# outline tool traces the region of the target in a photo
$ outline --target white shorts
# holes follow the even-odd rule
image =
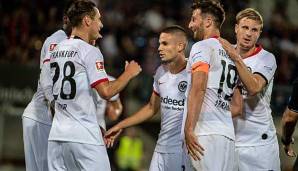
[[[71,171],[111,171],[109,160],[105,146],[94,145],[78,143],[71,142],[53,141],[49,141],[48,146],[48,163],[50,171],[62,171],[66,170]]]
[[[232,171],[234,167],[235,145],[234,141],[231,139],[221,135],[207,135],[205,136],[198,136],[198,141],[200,144],[204,149],[204,156],[202,156],[201,160],[197,161],[193,160],[191,156],[191,161],[194,168],[198,171]]]
[[[237,170],[237,166],[235,170],[244,171],[269,171],[267,170],[274,171],[280,171],[279,147],[277,142],[274,143],[261,146],[243,147],[236,147],[236,159],[238,163],[238,168]]]
[[[41,123],[29,118],[25,117],[22,118],[23,128],[23,134],[24,148],[25,156],[26,170],[29,171],[48,171],[47,157],[48,139],[51,126]]]
[[[177,153],[162,153],[154,151],[150,166],[149,171],[193,171],[193,169],[190,162],[188,157],[185,153],[185,152],[180,151]]]

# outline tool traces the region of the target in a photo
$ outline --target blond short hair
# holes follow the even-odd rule
[[[252,8],[247,8],[239,12],[238,13],[236,17],[236,23],[239,24],[240,20],[244,18],[246,18],[254,20],[260,23],[261,24],[261,28],[263,28],[263,19],[259,12],[256,10]]]

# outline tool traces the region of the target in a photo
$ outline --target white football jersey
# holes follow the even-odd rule
[[[157,69],[154,79],[153,88],[154,93],[160,97],[161,125],[161,129],[159,135],[155,151],[163,153],[170,153],[174,152],[181,151],[182,147],[182,143],[181,130],[183,115],[185,100],[185,93],[187,86],[186,70],[184,69],[180,72],[176,74],[171,73],[162,66]]]
[[[52,128],[49,136],[49,140],[60,141],[65,141],[98,145],[104,145],[102,136],[96,117],[96,106],[94,101],[92,88],[102,82],[108,81],[108,78],[104,68],[104,59],[99,49],[89,44],[78,38],[71,38],[65,40],[58,44],[50,56],[50,66],[53,77],[52,85],[53,89],[53,94],[55,99],[55,115],[53,121]]]
[[[44,93],[40,85],[40,81],[38,81],[38,85],[36,93],[34,94],[32,99],[24,111],[23,116],[37,121],[48,125],[51,125],[51,120],[49,116],[47,102],[45,98]],[[45,40],[41,50],[40,61],[40,69],[42,68],[44,59],[46,58],[46,54],[51,52],[57,44],[63,40],[67,39],[67,37],[66,33],[62,30],[58,30]]]
[[[226,53],[219,42],[216,38],[210,38],[198,42],[193,45],[191,50],[190,55],[186,69],[190,76],[193,66],[199,63],[205,63],[209,65],[207,87],[200,114],[194,131],[196,135],[209,135],[213,134],[222,135],[234,140],[235,138],[233,123],[231,113],[229,108],[232,95],[235,87],[238,80],[238,76],[236,70],[235,64]],[[188,78],[189,84],[186,95],[187,97],[190,89],[191,80],[192,79]],[[185,120],[187,111],[185,110],[184,119]]]
[[[95,89],[93,89],[94,93],[94,98],[96,106],[96,111],[97,121],[100,126],[106,130],[106,128],[105,113],[107,105],[107,101],[99,96],[99,95]],[[119,94],[116,94],[116,95],[112,97],[109,101],[115,101],[119,99]],[[108,76],[109,81],[114,81],[115,79],[115,78],[109,75]]]
[[[236,146],[250,146],[263,145],[271,143],[276,140],[276,132],[271,113],[270,103],[273,84],[273,78],[275,71],[277,67],[276,62],[274,55],[265,50],[260,47],[258,47],[253,55],[244,59],[243,60],[246,65],[251,72],[259,74],[266,80],[267,84],[260,93],[254,96],[249,96],[247,92],[243,86],[241,93],[243,94],[244,102],[243,116],[234,118],[234,122],[236,138]]]

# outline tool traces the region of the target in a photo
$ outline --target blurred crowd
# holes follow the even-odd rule
[[[186,27],[188,25],[192,0],[148,0],[144,1],[134,0],[94,0],[97,4],[103,17],[104,30],[102,30],[103,38],[97,42],[105,58],[106,68],[111,75],[118,76],[123,69],[125,60],[136,60],[143,66],[143,77],[140,78],[142,86],[135,86],[136,91],[151,88],[152,75],[159,64],[158,47],[158,32],[165,26],[173,24],[177,24]],[[31,0],[29,4],[27,0],[0,1],[0,16],[2,16],[0,22],[0,48],[1,52],[0,63],[12,63],[36,66],[39,64],[39,57],[42,44],[46,37],[61,27],[62,15],[63,11],[64,1],[39,0]],[[290,3],[298,3],[296,0],[265,0],[261,2],[254,0],[243,0],[239,1],[225,0],[221,0],[226,12],[226,21],[222,29],[222,36],[234,43],[234,32],[235,16],[237,12],[246,7],[254,7],[259,10],[264,17],[265,25],[259,42],[266,49],[274,53],[278,64],[278,68],[276,74],[275,83],[279,85],[286,85],[290,83],[296,75],[298,68],[298,28],[297,23],[293,23],[297,14],[290,11],[288,8],[294,6]],[[149,95],[150,91],[140,91],[139,97],[141,101],[146,101]],[[190,33],[190,45],[193,44]]]

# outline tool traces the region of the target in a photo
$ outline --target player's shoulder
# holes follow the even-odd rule
[[[48,37],[46,39],[44,42],[43,47],[46,50],[52,51],[56,46],[58,44],[64,40],[68,38],[67,37],[66,33],[62,30],[58,30]]]
[[[214,46],[219,44],[219,41],[215,38],[207,38],[209,39],[205,39],[197,42],[193,44],[192,48],[194,49],[199,48],[212,48]]]
[[[80,40],[79,44],[80,42],[80,47],[81,49],[85,49],[87,53],[98,54],[102,55],[102,54],[99,48],[96,47],[82,40]]]
[[[167,70],[164,65],[160,65],[156,70],[155,75],[156,79],[158,77],[160,77],[166,73],[167,71]]]
[[[269,58],[274,58],[275,60],[275,58],[274,54],[270,52],[262,47],[262,48],[261,52],[263,56],[267,56]]]
[[[167,70],[165,66],[164,65],[160,65],[156,70],[156,73],[163,73],[167,72]]]
[[[83,40],[78,38],[71,38],[67,40],[62,45],[71,46],[75,48],[79,51],[79,53],[82,57],[87,56],[102,56],[102,54],[100,50],[96,47],[92,45],[91,45]]]
[[[67,39],[67,37],[66,33],[62,30],[59,30],[53,33],[53,34],[48,37],[47,36],[46,42],[54,43],[58,43],[63,40]]]
[[[262,48],[259,54],[260,55],[263,57],[259,58],[260,59],[265,62],[268,63],[272,63],[276,65],[276,60],[274,54],[266,50],[262,47],[260,48]]]

